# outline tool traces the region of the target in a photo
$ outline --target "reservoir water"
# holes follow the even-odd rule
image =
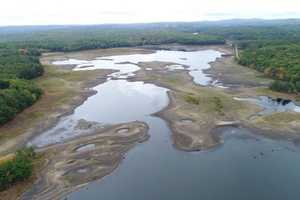
[[[177,150],[172,146],[171,131],[164,120],[150,115],[160,110],[168,104],[167,89],[141,82],[129,82],[125,80],[110,80],[96,87],[97,94],[89,98],[85,103],[78,107],[72,115],[62,118],[56,127],[46,132],[34,140],[33,144],[42,146],[52,142],[60,142],[75,135],[74,128],[79,120],[82,119],[102,124],[113,124],[138,120],[146,122],[149,126],[150,139],[129,151],[122,163],[113,173],[70,194],[67,198],[71,200],[80,200],[84,199],[93,200],[151,200],[156,199],[169,200],[195,199],[212,200],[226,200],[241,199],[245,200],[262,199],[283,200],[281,199],[298,200],[300,196],[300,149],[291,141],[273,140],[256,135],[243,128],[227,128],[222,130],[221,136],[224,142],[214,150],[190,153]],[[200,84],[206,84],[211,80],[201,71],[222,54],[214,51],[184,52],[159,51],[153,54],[139,55],[119,56],[101,58],[100,62],[107,61],[119,63],[126,62],[137,63],[143,61],[161,61],[172,62],[189,67],[191,76],[195,77],[194,81]],[[92,67],[81,68],[80,65],[88,63],[76,61],[80,64],[75,69],[91,70],[93,68],[103,68],[97,64]],[[135,71],[127,71],[123,73],[122,68],[117,76],[132,75]]]
[[[286,99],[282,99],[280,98],[274,99],[270,97],[266,96],[261,96],[257,98],[234,98],[235,100],[242,101],[246,101],[259,105],[262,109],[262,111],[257,114],[260,115],[268,115],[277,112],[300,112],[300,107],[293,102],[293,101]]]

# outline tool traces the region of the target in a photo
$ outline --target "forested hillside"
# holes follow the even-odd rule
[[[208,45],[213,44],[224,44],[225,40],[221,36],[209,35],[206,34],[194,35],[190,33],[181,32],[171,29],[161,29],[161,28],[152,30],[122,29],[116,29],[112,28],[106,29],[100,29],[96,26],[76,27],[51,29],[47,31],[37,31],[21,33],[20,32],[12,33],[2,33],[3,37],[0,40],[0,44],[9,42],[9,45],[19,48],[28,48],[41,49],[53,51],[72,51],[88,49],[118,47],[125,47],[145,45],[150,44],[150,45],[171,43],[190,44]],[[1,35],[1,28],[0,30],[0,37]]]

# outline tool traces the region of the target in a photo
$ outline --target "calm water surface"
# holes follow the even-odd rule
[[[40,147],[51,144],[61,142],[79,135],[88,134],[89,130],[85,131],[77,128],[78,122],[83,119],[90,122],[96,122],[104,125],[130,122],[142,119],[143,117],[159,111],[163,108],[168,105],[167,89],[150,84],[146,84],[142,82],[129,82],[125,80],[110,80],[102,84],[101,84],[94,88],[97,92],[97,94],[87,99],[82,105],[75,109],[74,113],[69,116],[63,117],[57,125],[34,139],[30,144]]]
[[[296,105],[293,101],[286,99],[276,98],[278,99],[272,99],[271,97],[265,96],[261,96],[257,98],[234,98],[235,100],[242,101],[246,101],[254,103],[258,105],[263,109],[262,111],[257,114],[259,115],[268,115],[277,112],[300,112],[300,106]]]

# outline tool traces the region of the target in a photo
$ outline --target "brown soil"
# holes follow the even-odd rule
[[[171,63],[158,62],[138,63],[142,68],[133,79],[156,84],[170,89],[169,95],[170,101],[169,106],[157,114],[168,122],[173,134],[172,138],[176,147],[182,150],[189,151],[195,151],[214,147],[220,143],[220,139],[212,132],[216,127],[223,126],[235,126],[240,125],[251,129],[258,134],[262,134],[273,137],[290,137],[299,136],[300,124],[300,113],[279,113],[266,116],[261,116],[250,120],[250,117],[261,111],[261,108],[254,104],[234,100],[234,97],[255,97],[263,95],[292,99],[296,99],[295,96],[269,91],[268,86],[272,80],[265,77],[260,73],[256,71],[240,65],[235,62],[231,48],[227,46],[208,46],[208,47],[172,45],[171,46],[161,45],[156,49],[181,50],[190,51],[208,49],[213,49],[223,52],[224,56],[211,64],[212,67],[205,72],[210,74],[214,80],[220,81],[227,89],[212,87],[204,87],[194,84],[191,78],[186,70],[180,71],[169,71],[165,70],[165,66]],[[152,70],[146,70],[146,68],[152,68]],[[286,119],[282,121],[282,115]]]
[[[80,137],[65,143],[49,146],[39,151],[46,152],[47,161],[47,165],[41,172],[38,179],[30,190],[23,194],[20,199],[27,200],[58,200],[64,197],[72,191],[79,188],[92,181],[97,180],[111,173],[120,163],[128,151],[140,142],[143,142],[148,139],[148,128],[146,124],[138,122],[134,122],[129,124],[123,124],[110,127],[104,130],[99,130],[88,136]],[[119,129],[126,129],[129,131],[120,133]],[[89,148],[83,149],[88,145],[94,145]]]

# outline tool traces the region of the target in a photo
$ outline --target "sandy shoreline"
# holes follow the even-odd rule
[[[39,178],[30,190],[25,193],[19,198],[25,200],[40,200],[44,200],[48,199],[55,200],[61,199],[71,192],[79,188],[92,181],[100,179],[114,171],[119,165],[129,150],[139,143],[146,141],[149,137],[148,132],[148,127],[145,123],[137,122],[130,123],[111,126],[102,130],[95,130],[94,133],[87,136],[82,136],[63,143],[51,145],[39,150],[46,153],[48,162],[40,174]],[[126,132],[119,133],[119,130],[126,130]]]

